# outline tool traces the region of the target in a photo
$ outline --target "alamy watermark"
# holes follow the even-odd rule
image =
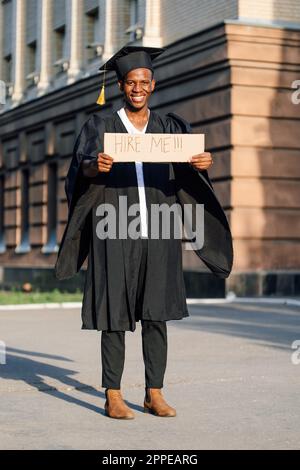
[[[5,365],[6,363],[6,343],[4,341],[0,340],[0,365]]]
[[[0,106],[5,104],[6,102],[6,83],[2,80],[0,80]]]
[[[147,236],[152,239],[181,239],[184,237],[188,243],[184,246],[186,250],[198,250],[202,248],[204,244],[204,204],[183,204],[183,210],[181,204],[177,203],[170,205],[166,203],[150,205],[150,211],[145,207],[141,212],[140,203],[135,203],[128,206],[127,196],[119,196],[118,216],[115,205],[108,203],[103,203],[98,206],[96,210],[96,216],[100,218],[96,225],[96,234],[99,239],[125,239],[129,238],[135,240],[141,237],[142,233],[142,223],[147,224],[150,220],[150,232]]]
[[[294,340],[291,346],[292,349],[296,349],[295,350],[291,355],[291,361],[293,365],[299,365],[300,363],[300,340]]]
[[[300,103],[300,80],[294,80],[291,85],[291,88],[295,88],[296,90],[292,93],[291,98],[292,103],[296,105]]]

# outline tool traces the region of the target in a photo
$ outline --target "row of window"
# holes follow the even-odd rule
[[[51,253],[58,250],[57,241],[57,192],[58,188],[57,181],[57,163],[53,162],[48,165],[47,192],[47,241],[42,250],[43,253]],[[15,250],[16,253],[24,253],[30,251],[29,220],[29,209],[30,205],[29,194],[29,177],[30,173],[28,168],[24,168],[21,172],[20,199],[20,241]],[[0,253],[4,252],[6,248],[4,216],[4,206],[5,176],[3,173],[0,177]]]
[[[35,83],[37,72],[39,69],[38,59],[39,60],[38,48],[40,44],[38,43],[39,33],[38,15],[40,6],[37,0],[26,0],[26,47],[25,74],[28,86]],[[53,44],[52,54],[53,74],[63,71],[64,63],[66,56],[66,0],[55,0],[53,4],[52,24]],[[13,0],[2,2],[3,14],[3,80],[7,83],[12,83],[13,79],[12,73],[13,45]],[[88,9],[85,9],[84,22],[84,26],[85,38],[84,42],[86,46],[86,60],[89,61],[95,57],[99,51],[96,46],[100,38],[99,11],[98,0],[88,1]]]
[[[28,87],[37,84],[39,78],[38,73],[40,66],[41,55],[45,52],[40,50],[41,21],[39,15],[42,0],[26,0],[26,46],[25,75]],[[104,11],[105,0],[84,0],[84,9],[83,28],[84,38],[83,42],[84,50],[84,60],[86,64],[101,56],[104,50],[104,22],[105,24]],[[68,29],[66,9],[67,7],[66,0],[53,0],[52,23],[52,55],[53,75],[57,75],[62,72],[66,71],[68,67],[67,37]],[[2,80],[8,84],[8,92],[13,80],[13,52],[14,44],[13,37],[14,31],[13,24],[13,0],[2,0],[3,16],[3,44],[2,69]],[[127,31],[129,42],[135,41],[141,38],[142,32],[141,28],[138,28],[139,4],[139,0],[129,0],[129,27]]]

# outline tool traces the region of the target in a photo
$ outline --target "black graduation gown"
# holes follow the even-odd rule
[[[100,173],[94,178],[83,177],[81,166],[82,159],[95,159],[98,153],[104,150],[104,132],[126,133],[127,131],[118,114],[114,113],[105,118],[98,114],[92,114],[84,124],[75,144],[72,161],[65,181],[65,187],[69,208],[68,220],[61,242],[55,266],[55,274],[58,279],[68,279],[78,272],[87,256],[88,260],[84,289],[82,311],[82,329],[135,331],[137,320],[142,319],[159,321],[180,319],[189,315],[186,303],[186,296],[183,276],[181,240],[175,238],[163,239],[160,232],[159,239],[151,239],[151,222],[148,218],[148,256],[142,308],[138,312],[136,307],[139,264],[141,257],[141,240],[123,239],[99,239],[96,234],[96,225],[100,219],[96,215],[96,207],[102,203],[111,203],[115,208],[118,221],[118,196],[127,196],[128,206],[139,202],[135,163],[114,163],[109,173]],[[143,168],[147,208],[150,215],[150,204],[204,204],[204,246],[194,251],[217,277],[227,278],[232,268],[233,254],[231,232],[224,212],[217,199],[206,170],[201,172],[195,170],[187,163],[144,163]],[[162,115],[151,111],[146,133],[191,133],[191,128],[187,122],[173,113]]]

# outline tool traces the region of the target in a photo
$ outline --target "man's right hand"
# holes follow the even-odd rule
[[[106,154],[102,153],[98,153],[97,160],[98,171],[101,172],[109,172],[111,169],[113,162],[113,158]]]
[[[89,177],[96,177],[98,173],[103,172],[109,172],[111,169],[113,161],[112,157],[103,153],[98,153],[97,158],[95,158],[91,160],[83,160],[82,163],[82,168],[84,176]]]

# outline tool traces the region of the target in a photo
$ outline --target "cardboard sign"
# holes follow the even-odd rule
[[[204,134],[139,134],[117,133],[104,133],[104,153],[112,157],[115,162],[130,162],[134,161],[149,162],[186,162],[194,155],[204,152]]]

